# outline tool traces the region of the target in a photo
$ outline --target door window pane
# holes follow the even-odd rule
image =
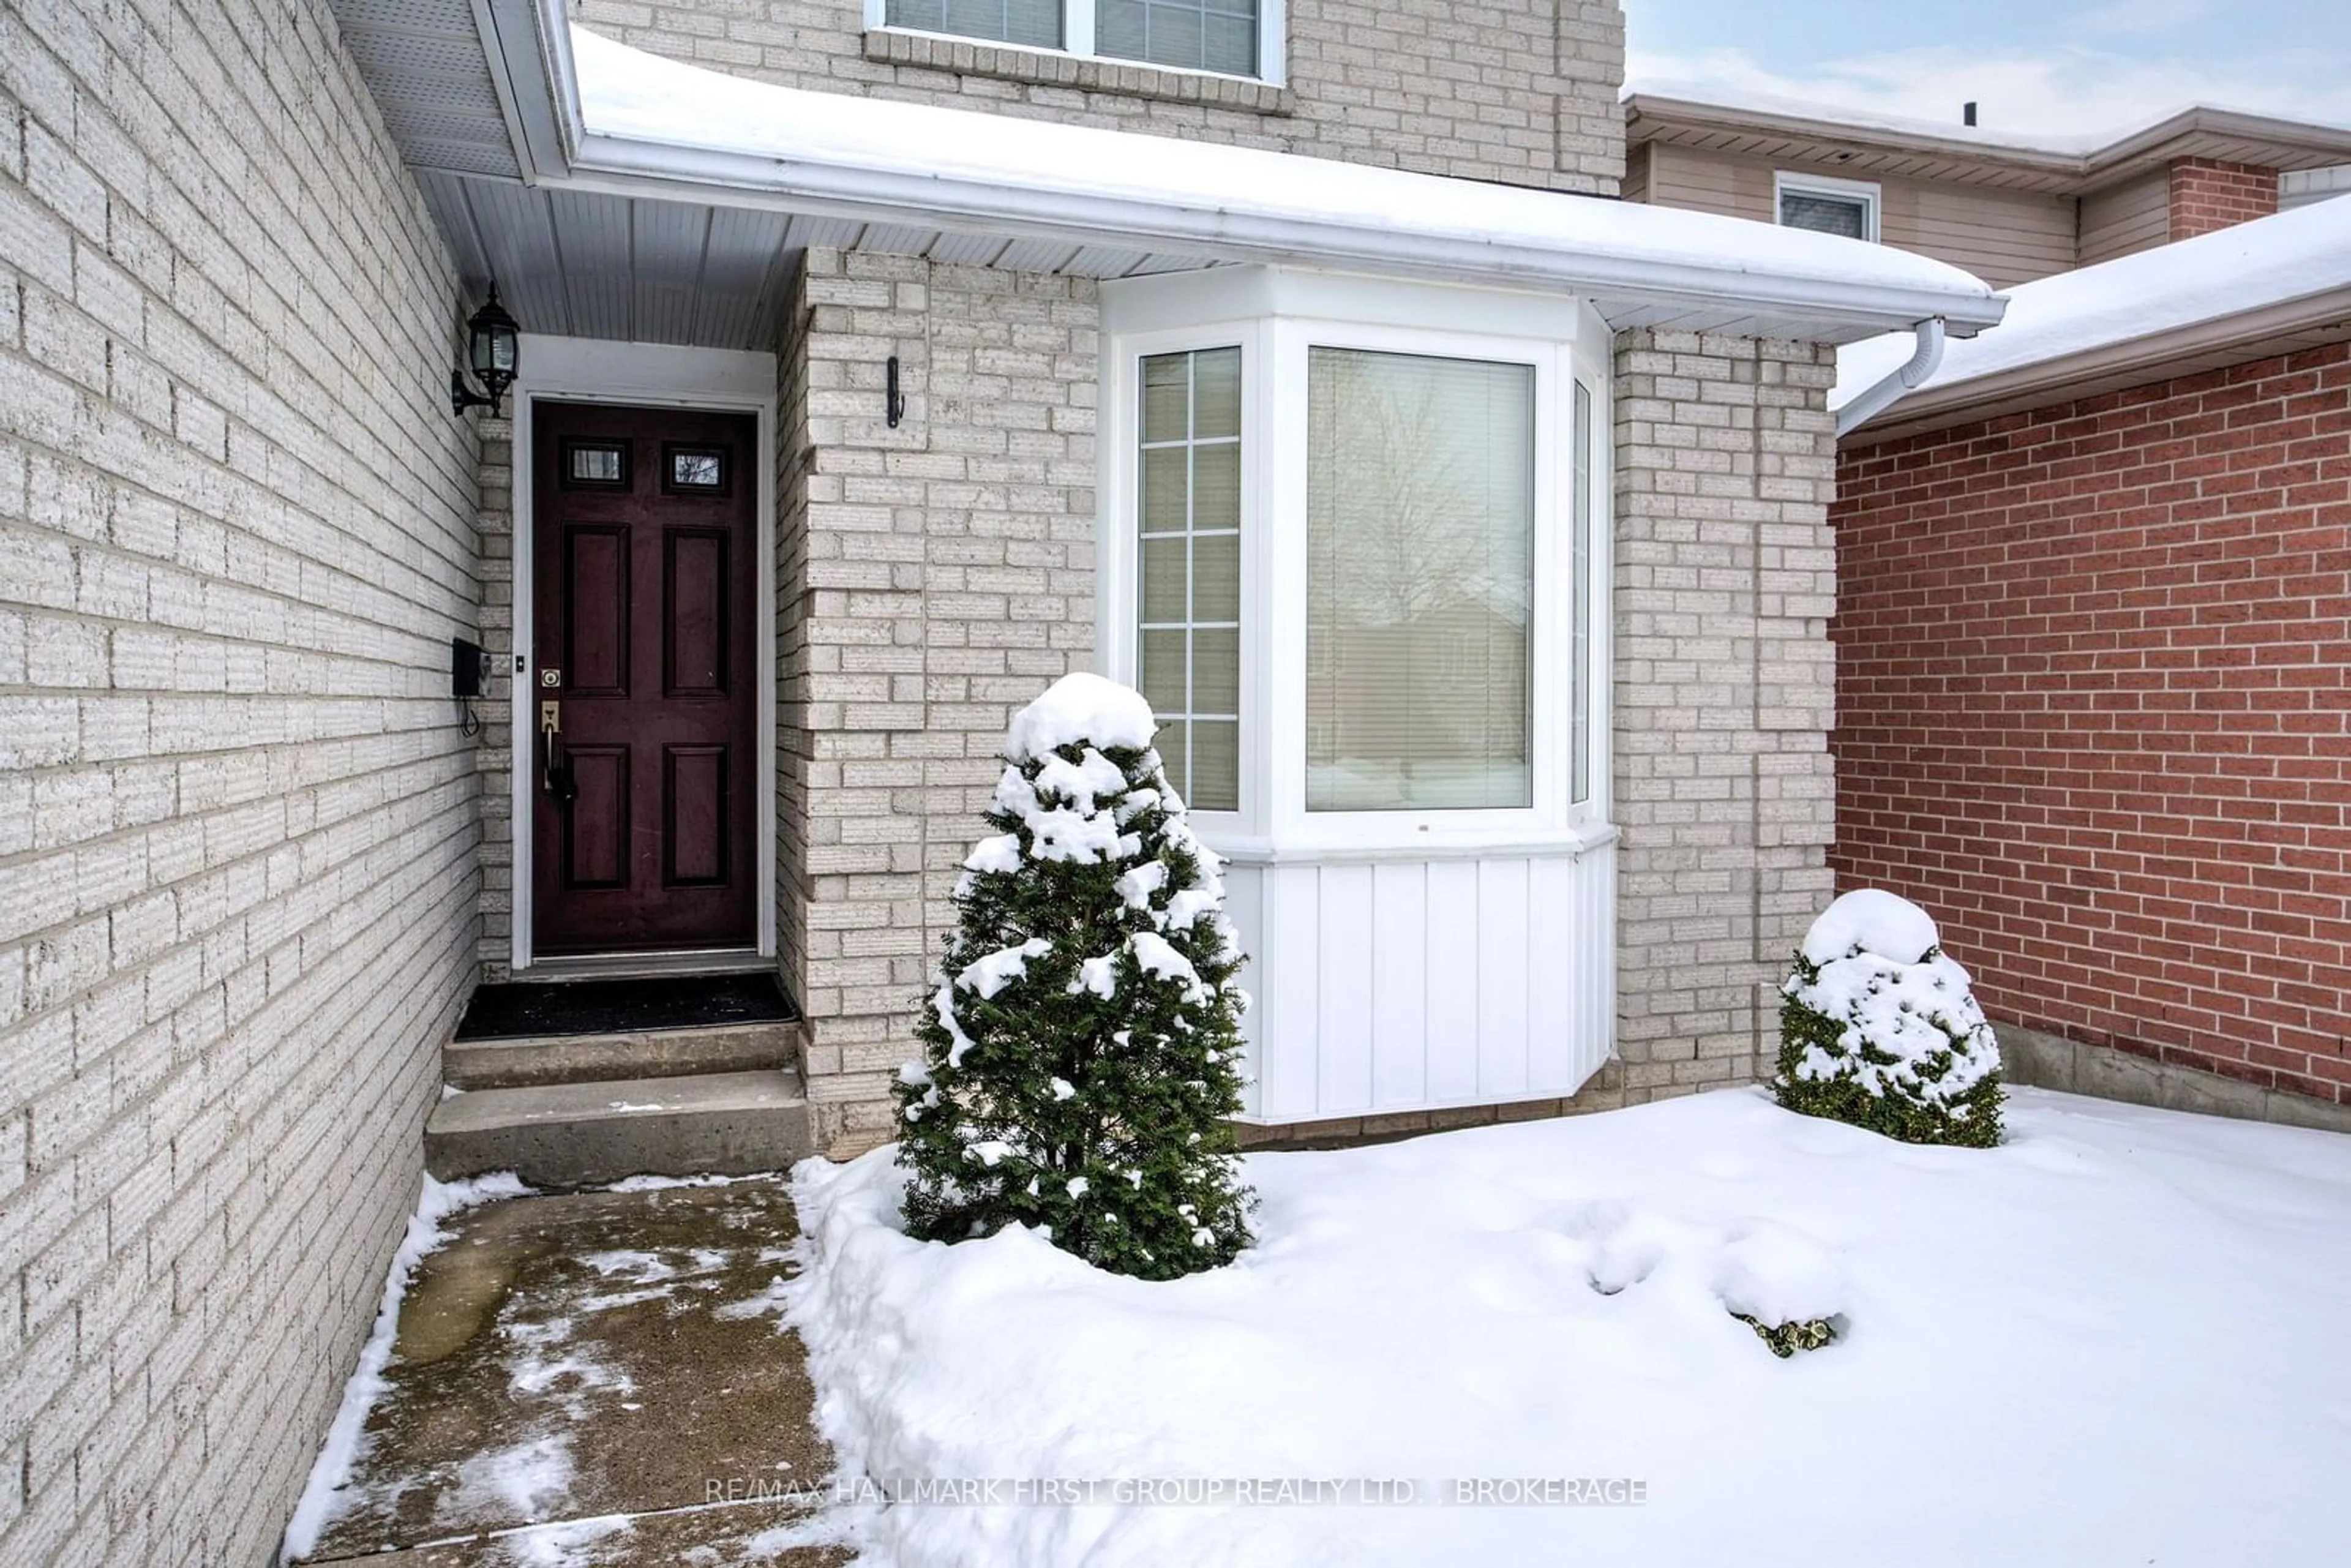
[[[1529,672],[1532,585],[1534,371],[1531,366],[1315,347],[1310,350],[1308,400],[1307,807],[1311,810],[1441,810],[1530,807]]]
[[[1139,434],[1138,685],[1162,723],[1156,744],[1170,780],[1188,806],[1213,810],[1238,809],[1238,740],[1240,573],[1239,349],[1227,348],[1145,357],[1142,361],[1143,413]]]
[[[1039,47],[1058,48],[1061,44],[1061,0],[889,0],[884,16],[889,26]]]
[[[1102,56],[1243,77],[1258,75],[1258,0],[1097,0],[1095,51]]]

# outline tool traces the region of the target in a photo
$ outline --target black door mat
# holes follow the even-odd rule
[[[457,1040],[620,1033],[793,1020],[799,1014],[772,973],[696,977],[671,977],[593,981],[506,983],[478,986],[456,1030]]]

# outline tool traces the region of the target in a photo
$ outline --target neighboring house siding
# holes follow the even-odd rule
[[[2080,264],[2087,267],[2160,246],[2168,242],[2169,178],[2165,170],[2157,169],[2126,182],[2080,199],[2079,244]]]
[[[778,535],[780,967],[808,1017],[807,1083],[818,1146],[840,1155],[886,1139],[890,1078],[914,1051],[913,1027],[956,915],[949,898],[1002,767],[1000,750],[1011,715],[1060,674],[1091,665],[1094,621],[1096,293],[1091,279],[935,265],[922,258],[811,249],[803,257],[779,350],[781,476]],[[907,413],[894,430],[883,420],[883,361],[900,356]]]
[[[1996,287],[2006,287],[2068,269],[2074,262],[2075,213],[2072,198],[1996,188],[1883,177],[1826,162],[1772,162],[1664,143],[1648,144],[1645,200],[1659,204],[1707,211],[1768,223],[1775,222],[1775,172],[1876,183],[1880,190],[1881,239],[1891,246],[1936,257],[1975,273]]]
[[[1614,195],[1623,172],[1623,16],[1614,0],[1494,0],[1468,6],[1423,0],[1373,10],[1328,0],[1289,0],[1287,84],[1280,89],[1214,77],[865,30],[861,0],[577,0],[577,20],[636,47],[710,68],[799,88],[934,102],[1194,140],[1237,143],[1486,181]]]
[[[1835,863],[1841,886],[1885,886],[1927,905],[1996,1019],[2252,1084],[2351,1106],[2351,768],[2344,671],[2351,665],[2351,344],[1847,451],[1840,468],[1837,767],[1842,793]]]
[[[476,623],[474,437],[444,401],[457,345],[453,269],[322,4],[173,4],[0,8],[0,1561],[257,1564],[269,1561],[376,1309],[386,1263],[418,1195],[421,1126],[439,1087],[439,1050],[472,977],[476,893],[474,753],[448,693],[449,639]]]
[[[2275,168],[2201,159],[2179,159],[2170,163],[2168,173],[2169,214],[2168,239],[2177,242],[2273,214],[2278,211],[2279,183]]]
[[[1644,1100],[1766,1075],[1778,1038],[1778,986],[1806,928],[1832,894],[1827,855],[1837,803],[1828,748],[1835,679],[1827,627],[1837,591],[1828,518],[1835,467],[1834,425],[1824,402],[1835,375],[1834,350],[1810,344],[1640,330],[1620,336],[1615,367],[1614,817],[1618,826],[1618,1049],[1627,1101]]]
[[[1649,185],[1651,148],[1645,145],[1628,148],[1625,171],[1619,193],[1627,202],[1647,203],[1652,200]]]

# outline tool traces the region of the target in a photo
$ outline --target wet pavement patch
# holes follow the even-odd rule
[[[845,1547],[793,1543],[823,1531],[820,1499],[832,1462],[811,1424],[812,1392],[797,1338],[782,1329],[778,1291],[791,1273],[796,1219],[781,1180],[758,1178],[721,1185],[584,1192],[512,1198],[465,1212],[445,1222],[449,1240],[421,1262],[402,1302],[383,1393],[368,1414],[360,1459],[308,1562],[475,1567],[768,1563],[800,1568],[847,1562]]]

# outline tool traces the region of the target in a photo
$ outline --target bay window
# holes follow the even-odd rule
[[[1084,57],[1275,81],[1280,80],[1281,0],[868,0],[868,24]]]
[[[1482,853],[1499,847],[1572,849],[1605,834],[1605,328],[1577,302],[1238,267],[1103,285],[1102,667],[1139,686],[1163,721],[1158,744],[1170,776],[1216,848],[1245,857],[1331,852]]]

